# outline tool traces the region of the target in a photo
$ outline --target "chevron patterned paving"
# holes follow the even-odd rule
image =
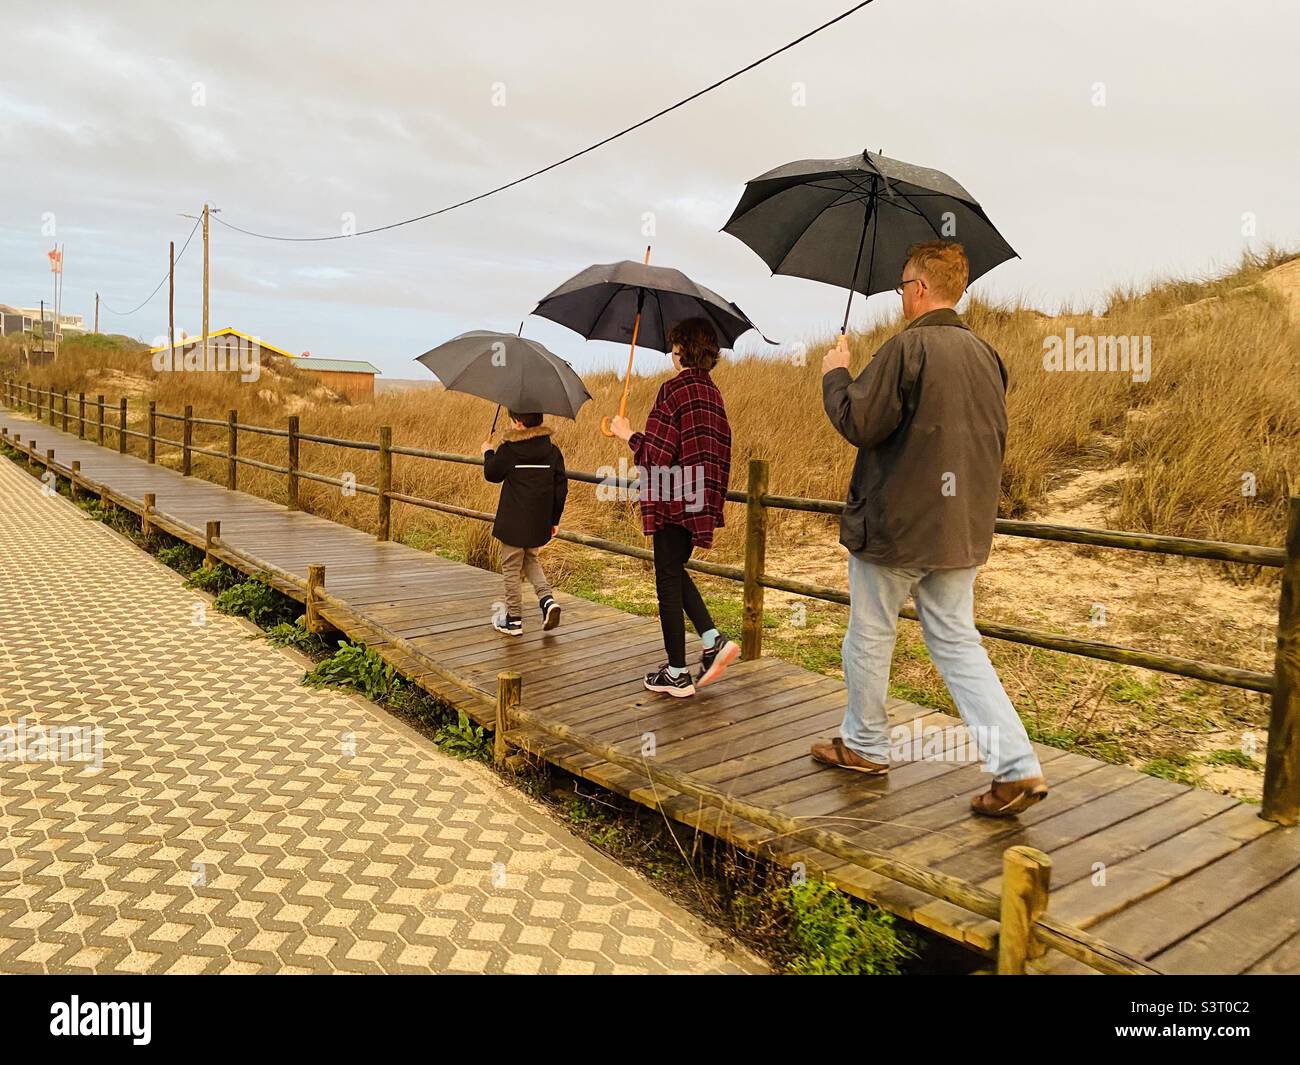
[[[500,972],[505,973],[735,972],[756,968],[720,949],[718,936],[644,883],[588,847],[477,764],[457,762],[360,699],[301,687],[302,660],[260,642],[249,624],[219,615],[170,571],[6,461],[0,461],[0,841],[0,973]],[[83,749],[41,750],[38,741],[59,727],[86,743]]]

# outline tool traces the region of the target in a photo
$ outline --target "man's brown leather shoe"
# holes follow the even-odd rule
[[[836,737],[829,741],[812,744],[811,754],[817,761],[836,767],[868,775],[886,775],[889,770],[889,765],[876,763],[864,758],[845,745],[840,737]]]
[[[1042,775],[1015,781],[994,782],[989,790],[972,798],[970,805],[974,813],[989,817],[1013,817],[1041,801],[1049,794],[1047,784]]]

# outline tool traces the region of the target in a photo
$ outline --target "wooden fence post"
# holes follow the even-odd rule
[[[118,443],[118,450],[120,454],[126,454],[127,450],[127,436],[126,432],[127,424],[127,406],[128,402],[126,396],[121,396],[119,403],[119,420]]]
[[[509,748],[506,739],[506,734],[510,727],[511,712],[521,704],[521,675],[517,672],[507,671],[498,673],[498,682],[494,739],[494,762],[499,767],[503,765],[509,754]]]
[[[380,426],[379,432],[378,475],[378,497],[377,538],[382,541],[390,540],[391,500],[388,495],[391,490],[392,462],[391,444],[392,440],[392,431],[390,426]]]
[[[758,659],[761,655],[763,618],[764,589],[760,582],[764,570],[766,538],[766,508],[763,500],[767,493],[769,468],[767,460],[756,458],[750,460],[748,474],[743,596],[742,635],[742,660]]]
[[[315,633],[324,632],[328,627],[320,616],[319,592],[325,587],[325,566],[321,564],[309,564],[308,569],[306,596],[305,626],[308,632]]]
[[[61,429],[65,434],[68,430],[69,412],[69,394],[67,390],[62,391],[62,410],[61,414],[62,418]]]
[[[296,414],[288,417],[288,453],[287,457],[288,479],[287,491],[288,495],[288,510],[300,510],[299,501],[299,418]]]
[[[1046,911],[1050,887],[1051,858],[1041,851],[1027,846],[1014,846],[1004,850],[997,966],[997,975],[1024,975],[1027,960],[1041,956],[1045,947],[1034,938],[1033,926]]]
[[[148,405],[147,430],[147,463],[156,464],[156,401],[151,400]]]
[[[208,568],[214,568],[218,561],[214,553],[216,541],[220,538],[221,523],[217,520],[210,520],[206,522],[204,553],[204,566]]]
[[[232,491],[237,490],[238,468],[237,457],[238,435],[237,426],[238,416],[236,410],[230,410],[228,414],[228,427],[227,470],[226,487]]]
[[[105,398],[102,394],[97,396],[97,443],[100,447],[104,445]]]
[[[184,408],[182,434],[182,467],[181,471],[184,476],[190,476],[192,469],[192,458],[193,410],[192,405],[187,404]]]
[[[154,530],[149,518],[150,513],[156,508],[156,493],[145,493],[143,497],[143,507],[141,517],[141,533],[143,537],[147,539],[152,536]]]
[[[80,460],[73,460],[71,464],[70,479],[70,492],[71,498],[75,503],[79,498]]]
[[[1300,815],[1300,497],[1292,496],[1288,505],[1288,522],[1285,545],[1286,557],[1282,570],[1273,688],[1261,811],[1260,817],[1285,825],[1296,825]]]
[[[78,435],[79,439],[85,439],[85,392],[79,392],[78,419]]]
[[[56,403],[56,393],[52,386],[47,391],[48,404],[47,411],[48,419],[50,427],[55,427],[56,423],[57,404]]]

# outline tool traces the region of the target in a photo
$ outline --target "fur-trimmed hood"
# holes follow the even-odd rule
[[[540,437],[549,436],[551,432],[550,426],[543,424],[538,426],[521,429],[510,427],[498,434],[496,438],[496,443],[516,443]]]

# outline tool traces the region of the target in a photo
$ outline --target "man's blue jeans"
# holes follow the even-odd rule
[[[996,781],[1012,781],[1041,775],[1041,769],[1023,725],[1000,682],[974,626],[973,587],[978,568],[928,570],[891,568],[874,564],[849,555],[850,620],[841,650],[849,700],[840,733],[845,744],[863,757],[882,764],[890,760],[891,742],[886,710],[889,676],[899,609],[910,594],[914,600],[927,649],[947,687],[987,769]]]

